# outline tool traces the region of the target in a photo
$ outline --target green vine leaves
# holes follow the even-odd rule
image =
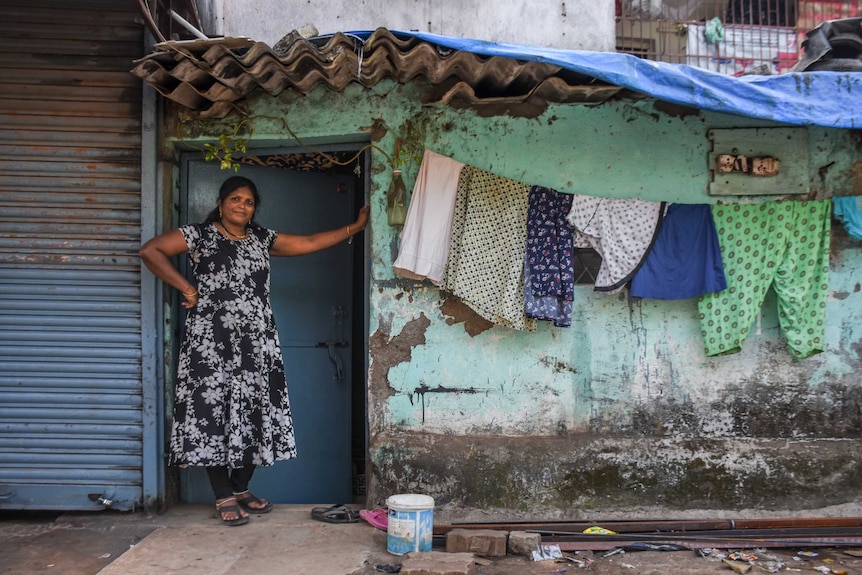
[[[220,134],[218,144],[204,143],[204,157],[206,161],[219,161],[221,170],[231,169],[235,172],[239,172],[240,164],[232,160],[234,153],[243,153],[247,152],[247,145],[249,138],[233,138],[225,134]]]
[[[254,134],[254,125],[249,118],[245,118],[236,125],[231,133],[220,133],[217,143],[204,143],[202,148],[188,143],[185,139],[182,130],[183,125],[192,120],[184,115],[177,126],[177,135],[182,142],[202,152],[206,161],[218,161],[221,169],[239,172],[241,164],[235,160],[235,156],[246,153],[248,148],[248,144]],[[240,133],[245,125],[248,125],[248,133],[240,135]]]

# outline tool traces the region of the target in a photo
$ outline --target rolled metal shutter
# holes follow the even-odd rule
[[[107,505],[126,510],[140,504],[142,487],[142,384],[140,267],[137,255],[141,231],[141,85],[128,71],[132,61],[143,54],[143,28],[135,20],[134,3],[105,0],[3,0],[0,21],[0,509],[99,509]]]

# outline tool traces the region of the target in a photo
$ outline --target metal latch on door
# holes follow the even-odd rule
[[[335,376],[332,378],[342,382],[345,378],[343,363],[335,348],[345,348],[349,347],[349,343],[344,336],[345,335],[344,320],[346,313],[343,306],[339,305],[332,306],[332,325],[330,337],[329,341],[322,341],[315,344],[315,348],[327,348],[329,357],[335,368]]]

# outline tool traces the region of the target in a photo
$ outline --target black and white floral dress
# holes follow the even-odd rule
[[[170,444],[171,465],[242,467],[248,465],[270,465],[275,461],[297,457],[283,362],[270,300],[269,251],[277,236],[276,231],[257,228],[244,240],[232,241],[218,232],[212,223],[180,227],[188,247],[188,256],[199,290],[198,305],[189,310],[179,358],[176,397]]]

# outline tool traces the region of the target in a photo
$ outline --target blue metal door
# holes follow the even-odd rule
[[[255,493],[277,503],[306,503],[350,501],[352,496],[351,433],[351,337],[353,276],[350,246],[345,242],[327,250],[304,256],[271,259],[271,296],[287,373],[288,388],[296,435],[298,458],[257,470],[251,486]],[[353,221],[355,178],[351,176],[289,170],[269,167],[243,166],[239,173],[254,181],[262,197],[255,218],[261,225],[287,233],[306,234],[344,226]],[[200,222],[215,205],[219,185],[234,173],[221,171],[217,163],[189,160],[187,164],[187,222]],[[212,495],[204,474],[199,470],[184,473],[183,491],[186,501],[211,501]]]

